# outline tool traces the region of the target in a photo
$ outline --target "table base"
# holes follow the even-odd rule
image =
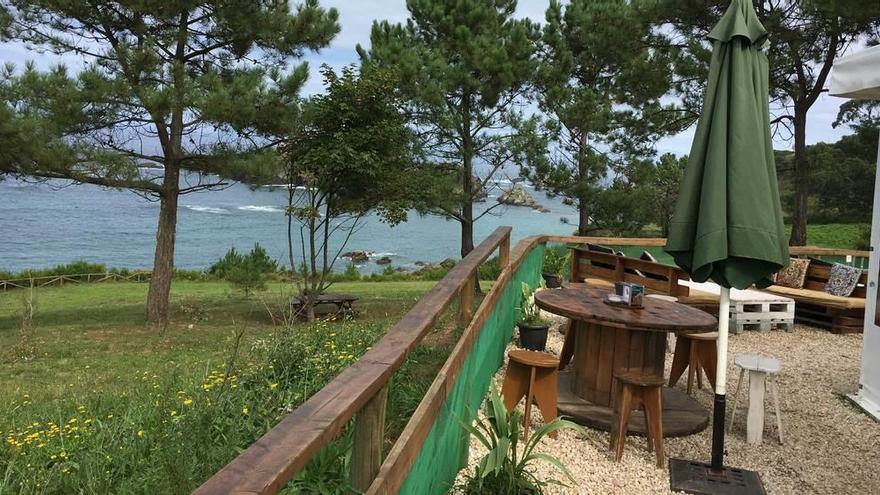
[[[709,422],[709,411],[693,398],[678,389],[663,387],[663,437],[678,437],[698,433],[706,428]],[[610,431],[613,414],[612,407],[597,405],[579,397],[571,391],[571,381],[574,377],[572,372],[567,370],[559,373],[558,380],[558,415],[566,416],[580,424],[605,431]],[[644,436],[646,432],[644,413],[640,411],[633,411],[628,427],[628,433]]]

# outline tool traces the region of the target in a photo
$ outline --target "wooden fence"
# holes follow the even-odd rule
[[[151,276],[151,271],[136,271],[124,275],[119,273],[111,272],[82,274],[62,275],[23,278],[6,280],[0,280],[0,291],[4,291],[15,289],[37,288],[51,286],[63,286],[67,284],[96,283],[110,281],[133,281],[140,282],[149,280]]]
[[[371,494],[393,494],[400,489],[461,368],[473,345],[478,333],[524,259],[536,248],[549,242],[572,243],[604,243],[617,245],[664,246],[664,239],[633,239],[598,237],[536,236],[520,241],[512,252],[510,246],[510,227],[500,227],[461,261],[426,295],[369,351],[198,488],[196,494],[226,494],[233,493],[266,494],[276,493],[301,470],[320,448],[337,436],[350,419],[355,418],[350,480],[353,488]],[[382,459],[382,441],[385,429],[384,416],[390,379],[455,299],[459,300],[459,321],[465,329],[457,344],[386,458]],[[475,275],[478,269],[497,250],[499,254],[501,274],[476,311],[472,312]]]

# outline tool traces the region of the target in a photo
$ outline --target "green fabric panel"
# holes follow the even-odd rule
[[[491,379],[502,364],[506,347],[512,336],[517,317],[516,309],[521,292],[521,283],[525,282],[532,287],[537,287],[541,278],[540,274],[545,247],[540,245],[530,252],[504,288],[504,292],[490,314],[462,367],[461,371],[400,490],[400,494],[424,495],[445,493],[452,485],[459,471],[467,460],[469,441],[467,434],[460,424],[458,419],[470,421],[481,405],[488,391]]]

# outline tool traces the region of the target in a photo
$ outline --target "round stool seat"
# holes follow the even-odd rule
[[[666,381],[663,376],[654,376],[646,374],[640,371],[621,371],[614,374],[614,377],[622,383],[637,386],[662,386]]]
[[[528,366],[543,368],[557,368],[559,364],[558,358],[548,353],[521,349],[509,351],[508,354],[510,361]]]
[[[680,334],[679,337],[695,340],[712,341],[717,340],[718,336],[718,332],[705,332],[707,333],[685,334]]]
[[[752,354],[744,354],[735,356],[735,364],[740,367],[746,370],[763,372],[773,374],[781,372],[781,365],[780,361],[774,358]]]

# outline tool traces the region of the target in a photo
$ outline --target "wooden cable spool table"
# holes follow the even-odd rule
[[[615,372],[636,371],[663,378],[668,332],[695,333],[710,331],[718,327],[716,318],[700,310],[674,302],[644,297],[644,306],[640,309],[612,306],[603,301],[609,290],[586,286],[581,287],[538,291],[535,295],[535,302],[541,309],[573,320],[568,332],[574,332],[572,366],[559,374],[558,395],[558,414],[571,417],[576,422],[606,431],[610,430],[613,416],[613,376]],[[704,430],[709,420],[709,411],[681,390],[663,387],[663,432],[665,437],[684,436]],[[634,413],[629,423],[629,432],[644,435],[646,431],[644,414]]]

